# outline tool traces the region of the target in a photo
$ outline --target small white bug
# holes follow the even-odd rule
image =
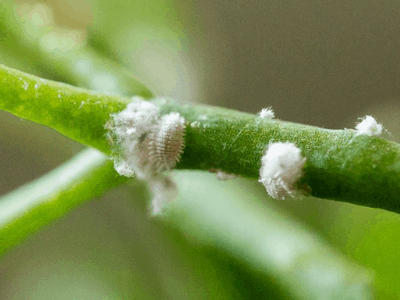
[[[185,137],[185,119],[178,113],[170,113],[170,114],[163,116],[159,121],[156,126],[153,127],[149,135],[149,147],[150,163],[156,172],[160,172],[173,169],[180,160],[185,144],[184,135]]]
[[[260,170],[260,177],[259,181],[264,185],[269,195],[273,198],[281,200],[291,197],[294,198],[300,194],[293,187],[294,183],[302,176],[302,169],[305,163],[306,159],[301,156],[301,150],[292,143],[286,142],[288,143],[277,142],[269,145],[267,150],[261,160],[262,166]]]
[[[382,124],[377,123],[377,122],[374,117],[370,116],[371,115],[366,115],[363,119],[362,117],[362,122],[361,122],[356,125],[356,129],[357,131],[356,136],[360,135],[377,136],[381,135],[383,130],[383,128]]]
[[[104,127],[110,131],[108,138],[112,147],[118,146],[120,149],[119,154],[113,157],[115,169],[121,175],[131,177],[135,174],[140,178],[146,178],[147,175],[144,169],[145,162],[147,162],[148,150],[146,147],[146,137],[151,128],[156,124],[159,117],[159,107],[138,97],[134,97],[128,105],[126,109],[116,114],[111,114],[112,121],[107,123]]]
[[[175,167],[176,163],[180,161],[181,156],[185,143],[184,137],[185,133],[185,119],[178,113],[171,113],[159,118],[159,107],[138,97],[134,97],[132,102],[128,104],[126,109],[116,114],[111,115],[112,121],[107,123],[104,127],[110,131],[108,137],[111,145],[118,154],[113,157],[115,168],[119,174],[130,177],[135,175],[141,179],[149,179],[164,171],[169,171]]]
[[[271,119],[275,117],[274,112],[271,107],[267,108],[264,108],[257,114],[261,117],[259,118],[266,119]]]

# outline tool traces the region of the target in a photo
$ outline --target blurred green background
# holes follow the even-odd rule
[[[97,50],[128,69],[158,96],[170,96],[182,103],[200,102],[256,113],[262,108],[272,106],[278,119],[336,129],[353,128],[360,117],[370,113],[392,133],[383,136],[399,143],[400,88],[400,3],[396,1],[244,1],[178,1],[174,0],[108,1],[49,0],[45,1],[16,1],[16,9],[20,14],[33,12],[66,32],[73,31]],[[197,295],[198,299],[211,299],[212,290],[232,290],[238,293],[230,295],[232,299],[272,299],[267,286],[257,280],[257,276],[239,263],[235,264],[213,249],[204,248],[191,250],[181,232],[146,218],[146,201],[149,197],[143,186],[132,184],[111,191],[99,199],[85,204],[31,238],[0,260],[0,299],[186,299],[165,292],[165,278],[185,279],[185,270],[178,267],[186,257],[198,256],[199,265],[208,265],[205,279],[211,294]],[[400,299],[398,284],[400,277],[400,217],[393,213],[325,200],[308,199],[303,201],[283,201],[277,203],[289,217],[297,219],[326,239],[342,253],[374,271],[378,299]],[[0,152],[3,158],[0,162],[0,194],[4,194],[48,172],[83,149],[81,145],[67,139],[50,129],[0,112]],[[0,48],[0,63],[51,79],[55,77],[44,69],[32,68],[7,54],[5,43]],[[203,174],[203,186],[214,185],[216,180],[212,174]],[[213,295],[214,299],[225,299],[226,295]],[[238,184],[246,188],[247,182],[238,180]],[[138,199],[131,205],[133,193]],[[222,275],[229,278],[218,283]],[[162,247],[178,248],[175,252]],[[154,242],[149,242],[148,236],[154,236]],[[196,181],[196,175],[186,175]],[[200,272],[199,266],[189,266]],[[209,187],[210,193],[217,192]],[[166,268],[171,274],[164,274]]]

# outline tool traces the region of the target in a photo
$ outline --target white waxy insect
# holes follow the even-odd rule
[[[361,122],[356,125],[356,129],[357,131],[356,136],[360,135],[377,136],[381,135],[383,130],[383,128],[382,124],[377,123],[377,122],[374,117],[370,116],[371,115],[366,115],[362,120]]]
[[[173,169],[180,160],[185,144],[184,135],[185,137],[185,119],[178,113],[170,113],[170,114],[163,116],[152,129],[149,135],[149,149],[150,163],[154,171],[159,172]]]
[[[288,198],[288,197],[295,198],[300,195],[297,190],[293,187],[294,183],[302,176],[302,170],[305,163],[306,159],[301,156],[301,150],[292,143],[286,142],[288,143],[277,142],[279,143],[273,143],[269,145],[267,150],[261,160],[260,178],[259,180],[265,187],[269,195],[273,198],[281,200]]]
[[[126,109],[116,114],[111,115],[113,121],[106,124],[106,128],[110,130],[109,138],[112,142],[112,145],[118,145],[120,149],[119,154],[113,158],[116,171],[121,175],[130,177],[135,175],[140,178],[147,178],[146,171],[144,167],[148,161],[148,150],[146,146],[147,141],[145,138],[152,127],[156,124],[159,117],[159,108],[154,104],[145,101],[138,97],[134,97],[131,103],[129,103]]]
[[[179,162],[182,154],[185,143],[184,139],[185,131],[185,119],[178,113],[171,113],[160,118],[159,115],[159,107],[138,97],[135,97],[126,109],[116,114],[111,114],[112,122],[108,122],[105,126],[110,132],[108,137],[112,145],[116,145],[118,154],[113,157],[115,169],[119,174],[130,177],[136,175],[137,178],[149,180],[164,171],[168,171],[174,168],[177,162]]]
[[[267,108],[263,108],[258,114],[262,119],[271,119],[275,117],[274,112],[271,107]]]

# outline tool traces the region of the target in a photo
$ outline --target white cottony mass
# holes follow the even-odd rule
[[[382,134],[383,128],[382,124],[377,123],[377,122],[374,117],[370,116],[371,115],[366,115],[362,120],[362,122],[358,123],[356,126],[357,134],[356,132],[357,137],[359,135],[378,136]]]
[[[261,118],[264,119],[271,119],[275,117],[274,112],[271,107],[267,108],[264,108],[258,113]]]
[[[292,143],[286,142],[288,143],[277,142],[269,145],[267,150],[261,160],[261,165],[259,182],[263,183],[269,195],[273,198],[281,200],[285,199],[289,197],[294,198],[300,195],[298,192],[293,186],[296,181],[302,176],[302,170],[306,160],[301,154],[301,150]]]
[[[171,113],[159,118],[159,108],[155,105],[136,96],[126,109],[116,114],[111,114],[112,122],[108,126],[111,141],[116,145],[118,154],[113,158],[116,170],[119,174],[130,177],[135,175],[141,179],[148,179],[155,176],[159,173],[173,169],[180,158],[184,148],[185,120],[179,113]]]
[[[180,159],[185,143],[184,137],[185,133],[185,119],[178,113],[174,112],[161,117],[159,115],[159,107],[138,97],[135,97],[125,110],[111,115],[112,119],[106,126],[109,131],[109,139],[117,154],[113,157],[115,170],[121,175],[129,177],[136,176],[137,178],[147,180],[153,195],[151,212],[154,215],[160,214],[167,203],[173,200],[177,194],[177,188],[170,174],[161,174],[161,172],[172,170]]]
[[[135,175],[139,178],[143,179],[147,177],[147,175],[143,167],[146,160],[146,145],[145,138],[148,134],[149,130],[156,124],[159,117],[159,108],[155,105],[149,102],[144,101],[138,97],[134,97],[131,103],[129,103],[126,109],[116,114],[111,114],[112,120],[111,125],[107,125],[110,132],[110,137],[113,142],[118,148],[118,155],[113,157],[115,169],[121,175],[131,177]]]

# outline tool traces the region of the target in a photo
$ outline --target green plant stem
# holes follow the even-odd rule
[[[129,100],[114,96],[108,96],[91,91],[78,88],[68,85],[38,78],[0,65],[0,107],[4,110],[26,119],[48,126],[55,129],[61,133],[83,144],[91,146],[109,154],[110,148],[105,137],[104,120],[108,120],[110,112],[117,112],[125,108],[126,104]]]
[[[354,263],[343,258],[320,239],[297,222],[287,219],[271,204],[260,202],[258,192],[249,180],[237,184],[233,182],[221,184],[210,175],[186,171],[178,174],[176,179],[180,190],[180,196],[166,218],[195,242],[215,247],[253,267],[259,276],[272,276],[278,280],[274,283],[283,288],[283,293],[297,299],[317,299],[327,295],[332,299],[371,299],[371,274]],[[126,182],[128,178],[117,175],[112,164],[105,155],[94,149],[87,149],[66,163],[39,179],[1,198],[0,205],[0,256],[8,252],[11,248],[49,224],[63,216],[77,206],[104,193],[108,190]],[[208,186],[207,192],[193,194],[193,190],[199,190],[193,182]],[[143,182],[135,181],[140,188]],[[256,193],[245,194],[251,190]],[[135,204],[136,209],[141,205]]]
[[[261,119],[254,115],[217,107],[194,105],[179,105],[173,101],[162,99],[152,101],[160,107],[162,115],[174,111],[179,112],[187,120],[186,133],[186,145],[182,159],[176,168],[207,170],[211,168],[219,168],[225,171],[248,177],[258,178],[261,157],[268,143],[280,141],[294,142],[302,151],[307,160],[300,183],[300,188],[316,197],[341,201],[372,207],[380,208],[399,213],[400,209],[400,145],[377,137],[355,136],[354,130],[331,130],[276,120]],[[115,113],[124,109],[128,100],[124,98],[99,94],[67,85],[45,80],[5,67],[0,67],[0,108],[23,118],[46,125],[81,143],[91,146],[107,154],[112,153],[112,148],[106,138],[105,124],[109,121],[111,113]]]
[[[400,213],[400,145],[378,137],[373,137],[362,135],[356,137],[355,130],[329,130],[321,128],[276,120],[261,119],[257,116],[220,108],[208,106],[181,106],[173,102],[157,100],[156,104],[160,105],[163,114],[173,111],[181,113],[191,125],[195,121],[200,122],[200,126],[187,126],[186,144],[181,163],[177,164],[177,169],[198,169],[207,170],[211,168],[219,168],[225,171],[249,177],[258,178],[261,158],[268,144],[272,142],[294,142],[302,151],[303,156],[307,158],[303,176],[299,182],[299,187],[314,197],[341,201],[376,208],[380,208],[395,212]]]
[[[15,12],[16,7],[14,1],[6,0],[0,8],[0,38],[3,40],[0,49],[11,57],[17,58],[25,64],[24,69],[35,69],[43,71],[60,81],[102,92],[107,94],[129,96],[133,94],[139,94],[145,98],[150,98],[153,96],[150,90],[133,77],[132,73],[114,61],[98,53],[90,46],[85,41],[69,49],[63,48],[64,44],[68,43],[68,38],[57,36],[57,27],[53,28],[54,23],[46,27],[36,27],[28,17],[18,17]]]
[[[108,161],[106,156],[97,150],[92,149],[88,149],[83,151],[71,160],[37,180],[1,198],[0,205],[0,256],[12,247],[18,244],[24,239],[48,224],[56,220],[80,204],[102,194],[113,187],[127,181],[126,177],[118,176],[114,170],[112,162]]]

